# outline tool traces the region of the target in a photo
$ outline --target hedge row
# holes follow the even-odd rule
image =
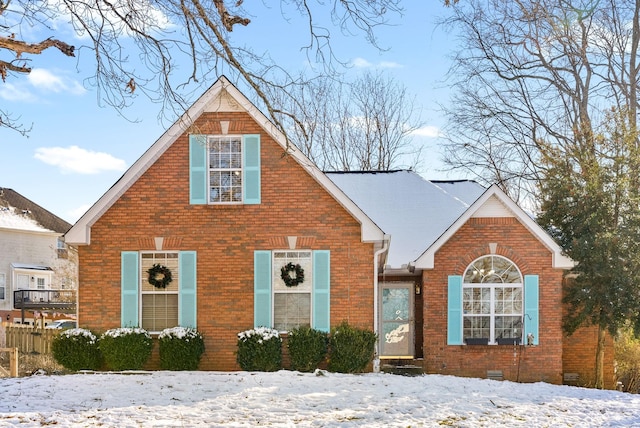
[[[288,333],[287,345],[292,369],[304,372],[309,372],[315,370],[327,358],[329,371],[344,373],[362,373],[373,359],[377,337],[374,332],[354,327],[345,322],[333,328],[329,334],[307,327],[301,327],[293,329]],[[238,343],[237,362],[244,371],[275,371],[282,368],[282,340],[277,330],[262,327],[245,331],[238,334]]]
[[[110,370],[140,370],[152,354],[153,340],[146,330],[139,328],[119,328],[108,330],[98,338],[93,332],[80,328],[64,330],[52,342],[52,353],[57,362],[69,370],[75,371],[84,370],[95,370],[105,367]],[[204,341],[200,333],[195,329],[179,327],[162,330],[159,337],[160,367],[165,370],[196,370],[204,350]]]

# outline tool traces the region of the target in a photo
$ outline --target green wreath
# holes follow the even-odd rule
[[[168,284],[172,282],[172,275],[171,270],[167,267],[163,265],[159,264],[155,264],[147,271],[148,275],[148,282],[157,288],[166,288]]]
[[[299,263],[294,265],[292,262],[290,262],[281,268],[281,278],[284,282],[287,287],[291,287],[296,286],[304,282],[304,270]]]

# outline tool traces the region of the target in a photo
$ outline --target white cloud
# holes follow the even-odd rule
[[[377,65],[381,68],[401,68],[402,66],[402,65],[395,62],[386,61],[382,61]]]
[[[365,68],[370,67],[374,64],[372,64],[363,58],[357,57],[352,61],[352,65],[355,67],[360,68]]]
[[[90,151],[81,148],[77,146],[71,146],[66,148],[62,147],[44,147],[36,149],[35,158],[49,165],[57,166],[64,173],[92,174],[96,174],[107,171],[123,171],[127,168],[124,160],[118,159],[107,153]]]
[[[66,78],[67,77],[57,75],[47,69],[37,68],[31,71],[28,76],[28,81],[35,87],[42,90],[58,93],[63,92],[68,92],[79,95],[85,92],[85,90],[81,84],[74,80]]]
[[[5,83],[0,86],[0,99],[16,102],[16,101],[25,102],[32,102],[36,100],[36,97],[29,91],[20,85],[14,85],[10,83]]]
[[[425,126],[423,127],[418,129],[412,132],[412,135],[420,137],[436,138],[442,135],[439,128],[435,126]]]
[[[352,60],[351,65],[356,68],[400,68],[403,66],[395,62],[387,61],[383,61],[376,64],[372,63],[365,59],[360,57],[356,57],[356,58]]]

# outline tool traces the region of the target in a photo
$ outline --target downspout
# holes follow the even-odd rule
[[[390,235],[385,234],[383,237],[383,244],[382,248],[374,253],[374,332],[377,336],[379,332],[379,301],[378,297],[379,291],[378,282],[378,257],[389,249]],[[375,349],[375,353],[373,363],[373,372],[378,373],[380,369],[379,349],[380,343],[377,339]]]

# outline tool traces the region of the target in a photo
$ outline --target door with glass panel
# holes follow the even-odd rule
[[[379,337],[380,343],[380,356],[383,358],[413,358],[414,354],[414,315],[413,311],[414,305],[414,283],[383,283],[380,287],[380,321]]]

